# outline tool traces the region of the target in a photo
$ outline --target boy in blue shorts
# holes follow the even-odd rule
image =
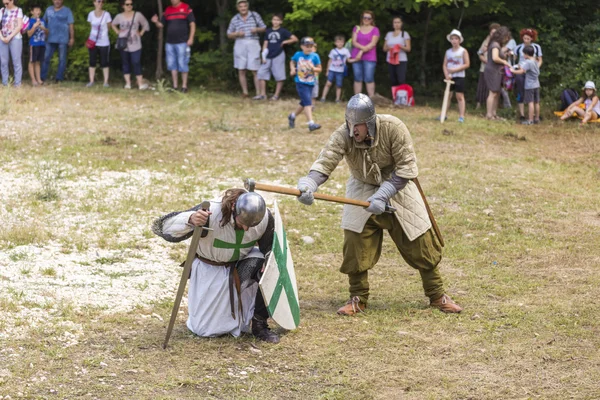
[[[315,74],[322,72],[322,65],[318,54],[313,52],[314,40],[310,37],[304,37],[301,41],[301,50],[295,53],[290,62],[290,75],[295,77],[297,91],[300,98],[300,104],[296,111],[288,115],[289,128],[295,128],[295,123],[296,115],[304,111],[308,121],[308,126],[310,132],[320,129],[322,127],[313,121],[312,112],[312,99],[311,97],[316,78]]]
[[[41,63],[44,59],[46,42],[46,37],[48,30],[44,21],[41,17],[41,6],[37,5],[33,5],[31,11],[31,17],[28,22],[27,33],[30,38],[29,42],[30,46],[30,56],[28,70],[34,87],[42,84],[41,73]]]
[[[361,51],[357,54],[356,58],[352,59],[349,50],[344,47],[345,43],[345,37],[342,35],[337,35],[334,39],[335,48],[331,50],[327,67],[327,82],[322,93],[321,102],[325,102],[328,93],[334,82],[336,85],[336,103],[340,102],[344,76],[347,67],[345,63],[352,63],[360,60],[362,56],[363,52]]]

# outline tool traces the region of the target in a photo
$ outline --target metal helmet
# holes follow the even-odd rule
[[[235,205],[235,215],[240,223],[249,227],[253,227],[259,224],[263,219],[266,212],[266,205],[264,199],[258,194],[254,192],[250,192],[241,194],[238,198]]]
[[[353,134],[354,126],[358,124],[365,123],[367,124],[369,136],[375,137],[376,129],[376,116],[374,104],[368,96],[361,93],[362,94],[357,94],[352,97],[347,104],[346,113],[345,115],[347,126],[349,130],[349,134],[352,138]]]

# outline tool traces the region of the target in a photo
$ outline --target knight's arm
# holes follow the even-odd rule
[[[155,220],[152,225],[152,231],[157,235],[170,242],[174,243],[184,241],[193,235],[194,226],[189,223],[190,216],[200,209],[202,205],[198,205],[189,210],[170,213]]]

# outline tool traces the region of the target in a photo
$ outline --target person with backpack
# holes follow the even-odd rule
[[[561,118],[563,121],[575,115],[576,115],[582,118],[581,124],[585,124],[590,121],[594,121],[600,119],[600,106],[599,97],[597,96],[595,84],[591,81],[587,81],[582,92],[581,97],[568,106]],[[585,110],[580,107],[581,103],[585,106]]]
[[[22,9],[15,5],[15,0],[4,0],[5,7],[0,10],[1,21],[0,42],[0,55],[2,82],[4,86],[8,86],[9,76],[9,57],[12,57],[14,73],[14,87],[20,87],[22,79],[22,50],[23,46],[22,35],[23,23],[24,15]]]
[[[389,68],[391,86],[394,87],[406,83],[407,62],[408,60],[407,54],[411,51],[411,38],[409,34],[403,30],[403,19],[399,16],[393,17],[393,31],[388,32],[385,37],[383,49],[387,53],[386,58]]]
[[[109,12],[103,10],[103,0],[94,0],[94,10],[89,13],[87,20],[91,26],[91,31],[86,44],[89,54],[89,81],[86,87],[92,87],[94,84],[97,61],[97,56],[99,55],[104,81],[104,88],[110,87],[109,82],[109,66],[110,44],[108,33],[112,22],[112,18]]]

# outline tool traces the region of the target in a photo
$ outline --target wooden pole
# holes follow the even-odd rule
[[[447,110],[449,101],[450,93],[450,86],[455,82],[451,80],[443,80],[446,84],[446,89],[445,89],[443,101],[442,108],[440,115],[440,122],[443,124],[446,118]]]
[[[438,239],[439,240],[442,247],[446,246],[445,245],[444,241],[438,226],[434,217],[431,210],[424,193],[418,180],[418,178],[414,178],[413,181],[416,185],[421,196],[423,200],[428,214],[432,224],[432,226]]]

